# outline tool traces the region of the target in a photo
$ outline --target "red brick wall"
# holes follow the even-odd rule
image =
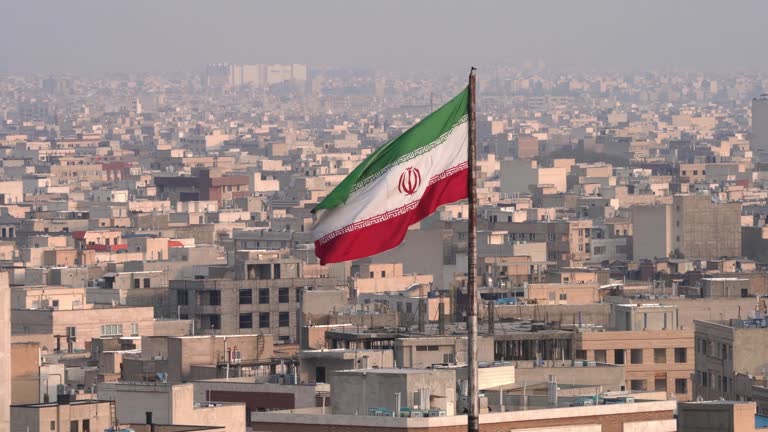
[[[210,393],[210,399],[219,402],[240,402],[245,403],[247,412],[256,411],[260,409],[276,409],[283,410],[295,408],[295,404],[294,395],[289,393],[251,392],[223,391],[212,390]]]

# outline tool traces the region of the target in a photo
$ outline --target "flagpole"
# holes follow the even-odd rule
[[[469,398],[468,421],[468,432],[479,432],[479,397],[477,351],[477,310],[476,263],[476,204],[477,200],[476,193],[476,130],[475,101],[476,85],[475,72],[476,68],[472,67],[469,76],[468,127],[469,131],[468,142],[468,262],[467,292],[468,296],[467,311],[468,351],[468,393]]]

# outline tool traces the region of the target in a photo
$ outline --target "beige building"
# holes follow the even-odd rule
[[[99,383],[97,387],[99,399],[115,401],[117,410],[117,417],[120,423],[175,425],[214,426],[223,427],[226,432],[243,432],[246,427],[246,413],[245,404],[216,402],[194,401],[194,384],[144,383]]]
[[[619,331],[597,332],[579,332],[574,335],[575,355],[576,359],[625,366],[625,389],[635,391],[662,391],[680,400],[690,400],[692,395],[691,376],[694,366],[693,340],[691,331],[667,330],[669,331]]]
[[[47,310],[15,309],[11,311],[13,336],[19,341],[28,336],[35,340],[45,341],[42,345],[44,349],[49,350],[53,349],[58,351],[87,350],[90,346],[90,339],[105,336],[150,336],[154,334],[154,311],[152,306],[142,307],[130,307],[124,306],[100,308],[96,307],[92,304],[86,304],[82,309],[68,310]]]
[[[724,257],[741,256],[741,203],[724,203],[716,202],[707,194],[675,195],[671,206],[665,205],[646,207],[634,207],[632,212],[634,236],[633,251],[635,260],[667,257],[673,253],[678,253],[687,258],[695,258],[710,259]]]
[[[501,162],[501,170],[500,187],[502,194],[529,193],[529,186],[539,186],[548,185],[554,188],[557,192],[562,193],[566,192],[567,188],[567,168],[555,167],[550,168],[540,167],[536,161],[528,160],[505,160]]]
[[[22,404],[32,404],[40,402],[40,391],[41,387],[40,378],[41,354],[39,342],[27,342],[25,343],[13,343],[11,349],[11,378],[12,382],[11,395],[11,403],[15,405]]]
[[[508,230],[511,241],[546,242],[547,261],[551,261],[562,267],[579,267],[591,260],[592,247],[591,239],[593,223],[591,219],[580,220],[531,221],[518,223],[497,223],[493,225],[495,230],[504,229]]]
[[[561,304],[591,304],[598,301],[598,290],[599,286],[595,283],[532,283],[527,285],[525,289],[524,295],[526,299],[536,300],[538,304],[556,305]]]
[[[53,403],[37,404],[15,405],[11,407],[12,422],[10,429],[2,429],[12,432],[99,432],[107,430],[113,426],[112,412],[109,401],[91,400],[79,400],[66,403]]]
[[[755,411],[755,402],[707,401],[702,402],[691,402],[678,404],[678,419],[677,432],[752,432],[756,430]]]
[[[436,364],[466,364],[468,360],[467,338],[459,336],[434,336],[426,337],[417,336],[413,337],[399,337],[394,340],[394,360],[397,367],[408,368],[426,368]],[[478,337],[478,362],[492,363],[494,359],[494,342],[492,337]]]
[[[727,400],[740,400],[743,396],[748,395],[751,389],[741,389],[735,385],[736,374],[748,374],[754,376],[765,376],[768,355],[768,329],[764,328],[763,320],[739,320],[733,319],[729,321],[695,321],[695,360],[694,397],[700,396],[706,400],[714,400],[722,397]]]
[[[43,309],[66,310],[83,309],[86,302],[86,288],[81,287],[77,288],[58,286],[26,286],[12,288],[12,309]]]

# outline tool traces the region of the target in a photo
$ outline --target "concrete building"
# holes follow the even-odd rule
[[[700,402],[690,402],[678,404],[678,411],[677,432],[752,432],[756,430],[755,406],[754,402],[706,401]]]
[[[619,331],[673,330],[678,329],[678,308],[673,305],[649,304],[616,304],[612,305],[613,319],[612,329]]]
[[[736,374],[749,374],[755,376],[763,376],[768,365],[766,358],[768,358],[768,330],[763,319],[753,319],[741,320],[734,319],[727,321],[695,321],[695,360],[694,397],[701,397],[707,400],[722,398],[729,400],[739,400],[740,396],[744,396],[744,390],[735,386]]]
[[[466,364],[468,360],[467,338],[463,336],[412,336],[408,337],[399,337],[394,340],[394,360],[397,367],[410,368],[426,368],[436,364]],[[493,352],[494,354],[493,338],[480,336],[477,343],[478,357],[478,362],[490,363],[494,361]]]
[[[768,160],[768,95],[763,94],[752,100],[751,113],[752,114],[751,129],[750,147],[759,161],[764,161]]]
[[[451,369],[365,369],[333,372],[330,376],[332,413],[342,415],[368,415],[369,409],[387,409],[391,412],[398,411],[402,408],[410,407],[424,411],[435,409],[444,411],[447,415],[452,416],[456,414],[456,372]],[[394,406],[397,400],[400,404],[399,408]],[[399,393],[400,397],[395,396]]]
[[[671,225],[672,217],[672,207],[667,205],[656,205],[652,206],[635,206],[631,208],[634,236],[638,241],[633,241],[632,244],[633,259],[638,260],[668,257],[673,250],[673,241]]]
[[[13,337],[22,338],[28,337],[40,341],[46,350],[66,351],[85,350],[89,347],[91,339],[103,336],[150,336],[154,334],[154,314],[153,307],[111,307],[99,308],[87,303],[82,309],[68,310],[51,310],[15,309],[11,311]]]
[[[99,397],[103,400],[115,401],[117,409],[117,419],[122,423],[177,425],[217,426],[228,432],[241,432],[245,430],[246,420],[245,404],[234,403],[195,401],[193,384],[145,383],[99,383],[97,389]]]
[[[650,259],[667,257],[674,253],[689,258],[709,259],[741,255],[741,203],[736,202],[730,203],[714,202],[708,193],[695,195],[674,195],[671,207],[666,205],[647,207],[633,207],[634,240],[633,245],[634,259]]]
[[[546,242],[547,256],[547,261],[551,261],[561,267],[580,267],[591,259],[591,230],[593,226],[593,220],[588,219],[584,220],[569,220],[535,221],[504,223],[500,222],[493,225],[496,230],[504,229],[508,231],[512,241]]]
[[[520,160],[505,160],[501,162],[501,168],[500,189],[503,194],[528,193],[530,186],[538,186],[547,185],[553,187],[557,192],[564,193],[567,189],[567,169],[559,167],[554,167],[550,168],[540,167],[536,161],[522,159]]]
[[[98,432],[110,429],[113,425],[111,402],[98,400],[77,400],[58,403],[47,403],[15,405],[11,406],[12,423],[10,429],[3,429],[13,432],[48,432],[57,431]]]
[[[713,202],[708,194],[701,195],[676,195],[673,200],[673,221],[672,229],[673,237],[672,242],[673,250],[678,250],[686,257],[707,259],[737,256],[741,256],[741,203],[725,203]]]
[[[690,400],[692,393],[691,377],[694,367],[694,357],[692,331],[678,330],[652,330],[640,331],[579,332],[574,334],[575,360],[622,365],[625,371],[625,389],[635,391],[661,391],[674,396],[679,400]]]
[[[676,401],[649,401],[624,404],[572,407],[545,408],[480,414],[481,431],[502,431],[517,430],[535,432],[566,432],[633,431],[664,432],[675,432],[677,425],[674,416]],[[256,414],[251,417],[251,425],[254,430],[279,430],[289,432],[332,432],[340,430],[359,432],[367,431],[380,432],[396,430],[407,432],[426,431],[443,431],[458,432],[467,429],[467,417],[462,415],[441,417],[406,417],[396,418],[380,416],[365,416],[321,414],[319,408],[307,413],[281,412]],[[394,395],[390,395],[390,406],[394,405]]]
[[[178,310],[182,319],[194,319],[196,334],[270,334],[280,341],[293,342],[297,340],[298,306],[301,301],[301,292],[307,287],[312,287],[320,283],[334,282],[329,279],[307,279],[292,277],[272,278],[271,272],[269,277],[264,279],[244,280],[211,279],[199,280],[172,280],[169,287],[170,291],[169,301],[172,310]]]
[[[357,350],[334,349],[330,350],[304,350],[299,353],[299,383],[325,383],[332,372],[344,370],[375,368],[392,368],[394,364],[392,350]]]

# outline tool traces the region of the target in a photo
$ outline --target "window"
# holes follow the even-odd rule
[[[259,328],[269,328],[270,326],[270,314],[267,312],[261,312],[263,313],[259,313]]]
[[[575,355],[575,359],[578,360],[587,360],[587,354],[586,350],[576,350]]]
[[[270,301],[269,289],[267,288],[260,288],[258,292],[259,304],[268,304]]]
[[[278,322],[279,327],[289,327],[290,323],[290,316],[289,312],[280,312],[279,315],[279,324]]]
[[[687,349],[685,348],[674,348],[675,363],[687,363]]]
[[[73,420],[71,421],[70,422],[70,432],[79,432],[78,423],[78,421],[77,420]]]
[[[210,329],[215,330],[217,330],[221,328],[221,320],[220,315],[216,314],[211,314],[213,315],[209,315],[209,319]]]
[[[239,317],[239,328],[242,329],[251,329],[253,326],[253,318],[251,313],[242,313]]]
[[[279,288],[278,295],[278,299],[279,303],[289,303],[289,297],[290,293],[289,292],[289,288]]]
[[[134,287],[135,289],[139,289],[140,287],[140,279],[136,278],[135,280],[134,278]]]
[[[529,241],[534,241],[536,237],[535,233],[529,233]]]
[[[667,363],[666,362],[666,349],[664,348],[658,348],[654,349],[654,363],[661,364]]]
[[[252,304],[252,290],[250,289],[240,289],[239,292],[239,304],[244,305]]]
[[[701,377],[701,382],[702,386],[707,387],[708,385],[708,373],[706,372],[702,372]]]
[[[453,353],[444,353],[443,356],[443,363],[451,364],[455,363],[455,357]]]
[[[675,379],[675,393],[678,394],[687,394],[687,380],[683,378],[682,379],[678,378],[679,379]]]
[[[405,305],[406,313],[412,313],[412,304],[410,303],[406,303]]]
[[[184,290],[178,290],[177,293],[177,304],[180,305],[188,305],[189,298],[188,293],[188,291]]]
[[[122,324],[107,324],[101,326],[101,336],[122,336]]]
[[[70,327],[66,327],[66,334],[68,338],[70,338],[74,339],[76,336],[76,327],[72,326],[68,326]]]
[[[556,240],[556,235],[553,233],[549,234],[548,235],[548,241],[551,242],[555,242]]]
[[[216,306],[221,305],[221,292],[219,291],[210,291],[209,294],[209,305],[211,305]]]
[[[634,391],[646,391],[647,389],[645,380],[630,380],[630,389]]]
[[[381,271],[381,278],[385,278],[386,276],[386,271]]]
[[[622,365],[625,363],[625,353],[623,349],[618,349],[614,350],[614,357],[615,359],[613,364]]]
[[[654,380],[655,391],[666,391],[667,389],[667,380],[664,378],[658,378]]]
[[[138,336],[139,334],[139,327],[138,323],[131,323],[131,336]]]
[[[567,293],[560,293],[559,296],[559,300],[564,301],[568,300],[567,299]]]
[[[420,345],[416,346],[416,351],[439,351],[439,346],[437,345]]]
[[[82,432],[90,432],[90,421],[89,419],[86,419],[82,420]]]
[[[50,430],[53,431],[56,429],[56,423],[55,421],[51,421],[50,424]]]
[[[149,288],[150,286],[150,278],[144,278],[143,281],[143,287],[145,288]]]
[[[723,393],[727,393],[728,391],[728,378],[724,376],[722,378],[722,391]]]
[[[607,351],[605,350],[595,350],[594,353],[594,361],[602,363],[606,363],[607,362],[606,357],[607,359]]]
[[[642,364],[643,362],[643,350],[641,349],[631,349],[630,352],[630,358],[631,364]]]
[[[369,277],[372,278],[374,278],[374,272],[372,271],[369,272]]]

